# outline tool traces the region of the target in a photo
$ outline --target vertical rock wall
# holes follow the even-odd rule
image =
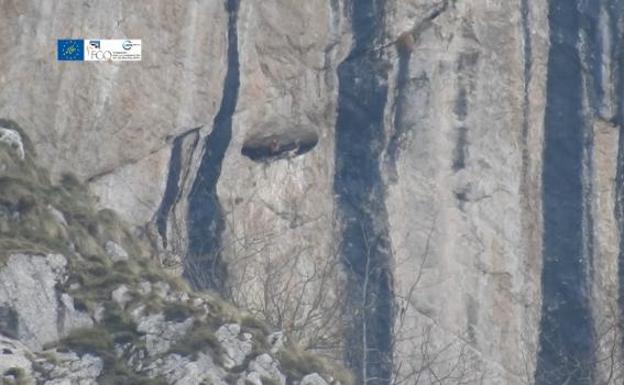
[[[593,246],[592,238],[587,236],[586,229],[592,227],[592,215],[588,209],[585,180],[588,172],[587,157],[591,155],[591,139],[585,121],[585,112],[583,104],[583,77],[581,71],[581,57],[578,50],[581,28],[581,17],[575,2],[565,2],[551,1],[549,10],[550,38],[545,126],[545,145],[543,165],[543,215],[544,219],[542,288],[543,302],[540,330],[540,349],[536,378],[538,384],[562,383],[591,384],[591,364],[594,360],[593,353],[593,319],[589,306],[589,295],[590,269]]]
[[[615,383],[621,377],[622,251],[622,214],[624,90],[623,38],[624,8],[620,1],[498,0],[458,1],[382,0],[261,0],[155,2],[149,7],[121,0],[112,2],[72,1],[62,4],[46,1],[1,2],[0,55],[0,117],[18,121],[32,138],[40,157],[58,174],[69,169],[90,182],[104,207],[113,207],[144,232],[162,250],[162,262],[186,274],[197,287],[216,289],[294,335],[308,347],[345,359],[362,383],[482,383],[486,384]],[[146,45],[142,63],[60,63],[52,61],[56,37],[141,37]]]
[[[232,137],[232,123],[237,104],[240,85],[240,71],[238,39],[238,24],[239,0],[229,0],[225,3],[228,14],[228,30],[227,69],[220,109],[214,119],[212,130],[203,143],[202,157],[188,197],[188,239],[189,243],[184,262],[184,275],[197,289],[211,289],[222,292],[227,278],[227,271],[223,265],[221,251],[221,237],[225,227],[223,208],[217,195],[217,184],[221,174],[222,164]]]
[[[351,51],[338,68],[339,87],[337,120],[335,129],[336,144],[334,186],[337,201],[339,236],[341,240],[339,255],[344,268],[347,281],[345,317],[349,325],[345,331],[346,344],[345,359],[354,372],[359,383],[390,384],[393,370],[392,359],[394,304],[394,291],[391,267],[392,255],[387,218],[385,189],[381,173],[382,152],[385,146],[384,114],[386,107],[388,91],[388,67],[384,51],[378,48],[384,41],[385,1],[369,0],[347,2],[347,10],[353,33],[353,42]]]
[[[388,113],[387,127],[390,137],[400,144],[387,148],[388,205],[395,262],[395,274],[399,314],[395,329],[399,339],[395,361],[400,380],[435,383],[437,378],[474,383],[531,383],[536,351],[540,306],[541,230],[540,209],[541,139],[542,135],[546,48],[543,3],[533,2],[530,7],[518,2],[481,2],[422,5],[420,16],[411,21],[411,33],[400,38],[395,61],[394,109]],[[405,57],[409,57],[407,83],[405,79]],[[397,5],[396,18],[402,16]]]

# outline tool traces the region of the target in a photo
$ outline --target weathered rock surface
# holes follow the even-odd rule
[[[0,336],[0,375],[5,374],[9,369],[15,368],[30,372],[32,367],[32,364],[30,360],[27,356],[29,349],[20,342],[20,341]]]
[[[14,339],[0,336],[0,371],[5,381],[23,383],[31,381],[47,385],[96,385],[119,370],[122,361],[127,363],[128,370],[135,370],[134,377],[128,377],[127,381],[161,378],[168,384],[185,385],[199,385],[208,381],[214,384],[226,384],[233,380],[257,379],[259,385],[268,380],[285,385],[287,367],[282,368],[279,361],[267,352],[251,359],[252,350],[258,351],[261,347],[248,328],[243,329],[236,323],[223,324],[214,334],[211,351],[204,336],[213,334],[208,324],[201,324],[208,317],[216,321],[220,316],[214,313],[216,302],[211,298],[194,297],[192,306],[190,296],[185,292],[173,289],[165,281],[153,284],[143,280],[135,288],[122,285],[108,294],[112,301],[108,303],[100,293],[88,293],[89,289],[81,288],[79,297],[83,300],[91,295],[102,298],[106,314],[102,317],[93,316],[94,322],[89,315],[75,311],[73,298],[63,290],[65,280],[71,279],[75,272],[67,270],[67,259],[60,255],[25,255],[17,254],[8,258],[6,265],[1,267],[2,288],[0,296],[1,309],[13,309],[0,313],[1,334],[14,334]],[[163,301],[164,311],[154,313],[143,305],[148,302],[127,296],[131,289],[158,296]],[[131,300],[136,303],[132,311],[125,315],[123,310]],[[288,347],[284,346],[270,354],[288,354]],[[112,345],[108,345],[106,333],[116,333]],[[198,328],[204,328],[204,334],[191,334]],[[316,373],[309,373],[308,378],[322,378]],[[103,306],[95,305],[94,313],[100,312]],[[124,324],[123,317],[129,317],[133,322]],[[31,298],[27,304],[24,296]],[[235,367],[239,368],[234,372],[229,371]]]
[[[215,335],[217,339],[223,347],[226,357],[224,365],[228,369],[242,364],[247,356],[251,353],[253,346],[251,339],[251,335],[247,333],[241,335],[241,329],[239,324],[228,324],[220,327],[217,331]]]
[[[295,344],[277,346],[269,341],[272,330],[267,324],[234,307],[215,295],[191,291],[186,284],[168,274],[156,261],[143,257],[155,251],[135,238],[125,224],[107,210],[95,211],[94,200],[78,181],[65,177],[61,185],[55,185],[47,177],[47,172],[32,162],[33,155],[30,148],[23,159],[10,148],[0,147],[0,159],[6,160],[11,170],[0,175],[0,200],[12,209],[10,215],[2,218],[0,232],[0,384],[85,385],[110,384],[165,384],[188,385],[244,383],[245,379],[256,376],[260,382],[276,381],[282,385],[298,382],[306,375],[315,374],[329,378],[345,373],[339,367],[324,363],[314,356],[303,356]]]
[[[7,128],[0,127],[0,143],[10,146],[14,150],[15,150],[17,154],[20,159],[24,159],[25,155],[24,146],[21,138],[18,132]]]
[[[102,4],[90,1],[1,3],[0,92],[0,117],[18,121],[55,177],[71,169],[98,194],[100,207],[114,208],[150,241],[163,265],[185,275],[195,286],[219,290],[236,303],[331,357],[345,357],[360,382],[373,385],[397,382],[490,384],[564,383],[573,371],[573,384],[616,383],[622,379],[621,350],[621,239],[624,232],[624,139],[620,134],[624,120],[623,4],[618,0],[474,0],[314,0],[296,3],[288,0],[158,1],[149,7],[117,0]],[[34,292],[33,272],[41,276],[43,288],[31,298],[0,282],[0,327],[19,336],[31,348],[60,337],[77,323],[64,319],[64,332],[50,326],[62,309],[75,308],[70,295],[58,297],[53,285],[60,280],[43,257],[29,256],[29,262],[8,261],[6,279],[21,273]],[[116,34],[140,38],[149,46],[141,63],[78,65],[54,62],[51,39],[62,36],[91,37]],[[197,384],[195,373],[208,373],[209,382],[224,381],[221,366],[205,353],[191,359],[174,353],[159,358],[149,371],[177,384]],[[284,383],[263,355],[249,359],[249,342],[227,322],[217,337],[226,352],[226,368],[250,359],[252,366],[239,378],[260,385],[263,375]],[[191,324],[166,321],[163,312],[136,319],[150,338],[148,355],[164,354]],[[172,289],[144,281],[135,290],[165,300]],[[0,136],[20,159],[25,148],[12,129],[0,132]],[[15,203],[0,201],[0,225],[20,217]],[[98,244],[119,262],[128,262],[122,251]],[[131,291],[115,295],[121,307],[131,306]],[[47,310],[40,321],[33,318],[37,303]],[[303,383],[322,384],[316,377],[303,377]],[[0,172],[13,166],[0,157]],[[578,370],[574,361],[591,361]]]
[[[54,355],[55,359],[55,364],[40,363],[41,369],[45,374],[41,375],[45,385],[70,385],[74,384],[87,385],[98,385],[97,379],[103,369],[103,364],[102,359],[88,354],[83,355],[81,357],[74,353],[57,353]]]
[[[58,292],[57,287],[65,282],[67,275],[66,269],[67,261],[65,257],[56,254],[40,255],[14,254],[6,262],[6,266],[0,267],[0,307],[7,310],[2,316],[15,319],[15,323],[8,334],[12,334],[23,343],[32,349],[40,349],[44,344],[57,341],[75,329],[92,326],[92,321],[88,315],[75,310],[73,300],[69,295]]]
[[[0,116],[20,122],[24,122],[43,162],[55,173],[72,169],[81,179],[94,176],[137,161],[166,146],[166,138],[209,121],[217,109],[223,77],[225,44],[224,37],[226,14],[222,2],[204,1],[190,3],[163,1],[145,7],[141,4],[120,2],[110,3],[74,1],[63,3],[26,1],[2,4],[2,35],[0,65],[2,72],[0,79]],[[68,36],[90,38],[121,38],[131,36],[145,40],[146,54],[142,62],[129,66],[122,63],[97,66],[69,66],[51,59],[55,57],[55,39]]]
[[[314,373],[316,374],[311,374],[304,377],[302,380],[300,385],[327,385],[327,382],[321,377],[318,374]]]

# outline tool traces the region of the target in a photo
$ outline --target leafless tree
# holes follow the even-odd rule
[[[269,227],[260,232],[242,231],[240,235],[235,232],[236,227],[232,223],[227,245],[229,269],[236,273],[229,276],[227,291],[230,300],[253,315],[282,330],[305,350],[313,350],[337,359],[342,358],[343,332],[344,289],[340,263],[337,252],[333,250],[318,250],[312,245],[293,245],[288,252],[276,251],[275,247],[283,233],[273,227]],[[233,205],[228,216],[230,221],[238,221],[242,220]]]

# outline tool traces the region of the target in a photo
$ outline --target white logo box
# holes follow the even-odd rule
[[[84,39],[84,61],[141,61],[142,55],[142,48],[141,39]]]

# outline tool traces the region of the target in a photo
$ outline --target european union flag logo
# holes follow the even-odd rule
[[[84,61],[84,40],[80,39],[66,40],[62,40],[58,39],[57,42],[57,59],[60,61]]]

